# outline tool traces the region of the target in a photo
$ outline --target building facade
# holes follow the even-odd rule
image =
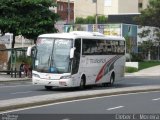
[[[55,0],[57,3],[57,7],[53,11],[59,14],[61,18],[61,20],[66,21],[67,24],[70,21],[74,21],[77,17],[81,17],[85,18],[88,16],[93,16],[97,14],[98,15],[104,15],[106,16],[116,14],[125,14],[136,13],[140,13],[140,11],[146,8],[149,2],[149,0]]]
[[[138,0],[104,0],[104,14],[106,15],[115,14],[134,13],[138,13]]]
[[[143,10],[143,9],[147,8],[148,4],[149,4],[149,0],[139,0],[138,3],[138,7],[139,11]]]
[[[92,16],[97,14],[100,15],[107,15],[105,16],[112,14],[122,14],[135,13],[139,13],[141,10],[146,8],[149,2],[149,0],[75,0],[74,3],[74,18],[79,17],[84,17],[84,18],[88,16]]]
[[[60,16],[60,19],[64,21],[66,21],[66,23],[69,23],[73,21],[74,19],[74,1],[69,1],[69,2],[66,0],[57,0],[57,14],[61,15]]]
[[[55,13],[57,13],[60,17],[60,21],[62,21],[64,23],[72,23],[74,20],[74,0],[53,0],[56,4],[57,2],[57,6],[53,8],[52,7],[49,9]]]

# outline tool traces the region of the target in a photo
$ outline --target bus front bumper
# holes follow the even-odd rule
[[[61,87],[74,87],[73,83],[71,79],[66,79],[52,80],[37,78],[32,78],[32,83],[35,85],[42,85],[46,86]]]

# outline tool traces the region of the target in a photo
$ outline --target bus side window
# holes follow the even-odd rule
[[[81,39],[77,39],[76,38],[74,47],[76,48],[74,54],[73,65],[72,70],[72,74],[76,74],[78,72],[79,68],[80,59],[81,49]]]

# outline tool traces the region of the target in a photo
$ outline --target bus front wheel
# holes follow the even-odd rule
[[[45,86],[46,91],[47,90],[51,90],[52,88],[52,86]]]

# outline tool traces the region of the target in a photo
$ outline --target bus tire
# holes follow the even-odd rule
[[[45,86],[46,91],[47,90],[51,90],[52,88],[52,86]]]
[[[102,83],[103,88],[104,87],[108,87],[108,83]]]
[[[85,78],[84,75],[81,79],[79,87],[80,91],[81,90],[85,89]]]
[[[114,71],[110,77],[110,81],[108,85],[111,87],[111,85],[112,87],[115,81],[115,76]]]

